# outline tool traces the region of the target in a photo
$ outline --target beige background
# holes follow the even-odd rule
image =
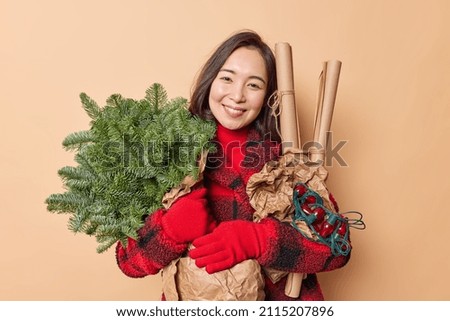
[[[142,98],[146,88],[153,82],[161,82],[172,96],[188,96],[193,77],[216,45],[236,30],[249,28],[259,32],[272,46],[279,41],[289,41],[293,47],[297,104],[301,118],[303,140],[311,138],[319,71],[323,60],[340,59],[343,64],[333,123],[334,142],[349,141],[340,152],[348,166],[331,165],[328,184],[344,210],[358,210],[364,213],[367,230],[353,232],[354,251],[350,263],[342,270],[319,274],[327,300],[450,300],[449,199],[450,75],[450,2],[446,0],[362,1],[238,0],[220,1],[208,0],[120,1],[0,0],[0,97],[1,115],[0,138],[1,229],[0,238],[0,300],[159,300],[160,275],[135,280],[125,277],[116,266],[113,250],[101,255],[95,253],[96,240],[80,234],[75,235],[66,228],[67,216],[48,213],[43,202],[49,194],[62,191],[61,181],[55,172],[62,166],[73,163],[73,154],[63,151],[61,141],[68,133],[87,128],[89,119],[81,108],[78,95],[83,90],[102,105],[109,94],[119,92],[128,97]]]

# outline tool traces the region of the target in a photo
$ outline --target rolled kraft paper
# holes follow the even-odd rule
[[[314,142],[318,143],[318,146],[321,150],[314,148],[311,149],[311,156],[310,154],[311,161],[321,164],[324,158],[324,150],[326,149],[327,141],[327,134],[330,130],[335,103],[339,79],[342,62],[335,60],[331,60],[324,63],[319,90],[318,104],[316,112],[316,118],[314,134]]]
[[[277,79],[278,93],[280,101],[280,128],[283,144],[283,152],[287,147],[299,148],[300,144],[300,140],[296,112],[292,62],[292,53],[290,43],[280,42],[275,44],[275,50],[277,74]]]
[[[280,42],[275,44],[275,51],[277,74],[277,81],[278,93],[280,100],[280,128],[282,143],[282,147],[283,153],[290,148],[298,149],[301,143],[299,133],[298,123],[296,111],[293,75],[292,52],[290,43]],[[285,288],[285,295],[289,297],[295,298],[299,297],[303,276],[301,273],[290,273],[288,276]]]
[[[324,86],[326,70],[326,61],[323,65],[323,68],[319,78],[319,85],[317,98],[317,102],[315,116],[314,131],[313,138],[313,142],[318,142],[319,140],[319,134],[321,118],[322,116],[323,104]]]
[[[285,288],[285,295],[292,298],[299,298],[302,282],[304,278],[304,274],[302,273],[289,273],[287,277]]]

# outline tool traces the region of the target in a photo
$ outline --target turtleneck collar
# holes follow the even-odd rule
[[[230,143],[231,142],[238,142],[240,145],[246,142],[248,134],[249,128],[249,126],[244,127],[236,130],[232,130],[227,128],[223,126],[219,123],[217,121],[217,133],[216,135],[219,142],[226,145]]]
[[[249,126],[239,129],[235,130],[231,130],[226,128],[217,122],[217,127],[216,138],[217,142],[220,146],[220,150],[222,150],[222,157],[224,157],[225,165],[227,167],[232,168],[235,170],[240,171],[240,164],[244,158],[245,152],[246,143],[248,139]]]

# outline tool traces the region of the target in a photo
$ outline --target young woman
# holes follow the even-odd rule
[[[130,239],[127,248],[117,245],[117,262],[122,271],[130,277],[141,277],[157,273],[172,261],[185,253],[190,242],[196,247],[187,253],[200,268],[204,268],[211,274],[230,268],[247,259],[256,259],[262,267],[289,272],[306,273],[298,300],[323,300],[323,296],[315,273],[340,268],[347,263],[349,256],[334,256],[327,246],[309,240],[290,225],[269,217],[257,223],[252,222],[254,211],[249,202],[246,190],[246,185],[250,177],[261,170],[265,163],[279,157],[279,138],[275,129],[275,119],[268,104],[269,98],[276,89],[275,58],[269,46],[255,32],[245,31],[233,35],[219,46],[204,66],[195,84],[190,103],[190,111],[201,118],[214,120],[217,124],[216,143],[218,151],[209,155],[204,175],[203,186],[176,201],[169,210],[159,210],[148,216],[137,241]],[[275,283],[265,276],[265,300],[294,300],[283,294],[287,276]]]

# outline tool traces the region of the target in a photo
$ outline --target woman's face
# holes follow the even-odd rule
[[[242,47],[235,50],[228,58],[223,65],[212,83],[209,98],[209,105],[212,113],[218,122],[227,129],[234,130],[242,128],[248,125],[256,119],[262,108],[267,89],[268,76],[264,61],[259,52],[255,49]]]

